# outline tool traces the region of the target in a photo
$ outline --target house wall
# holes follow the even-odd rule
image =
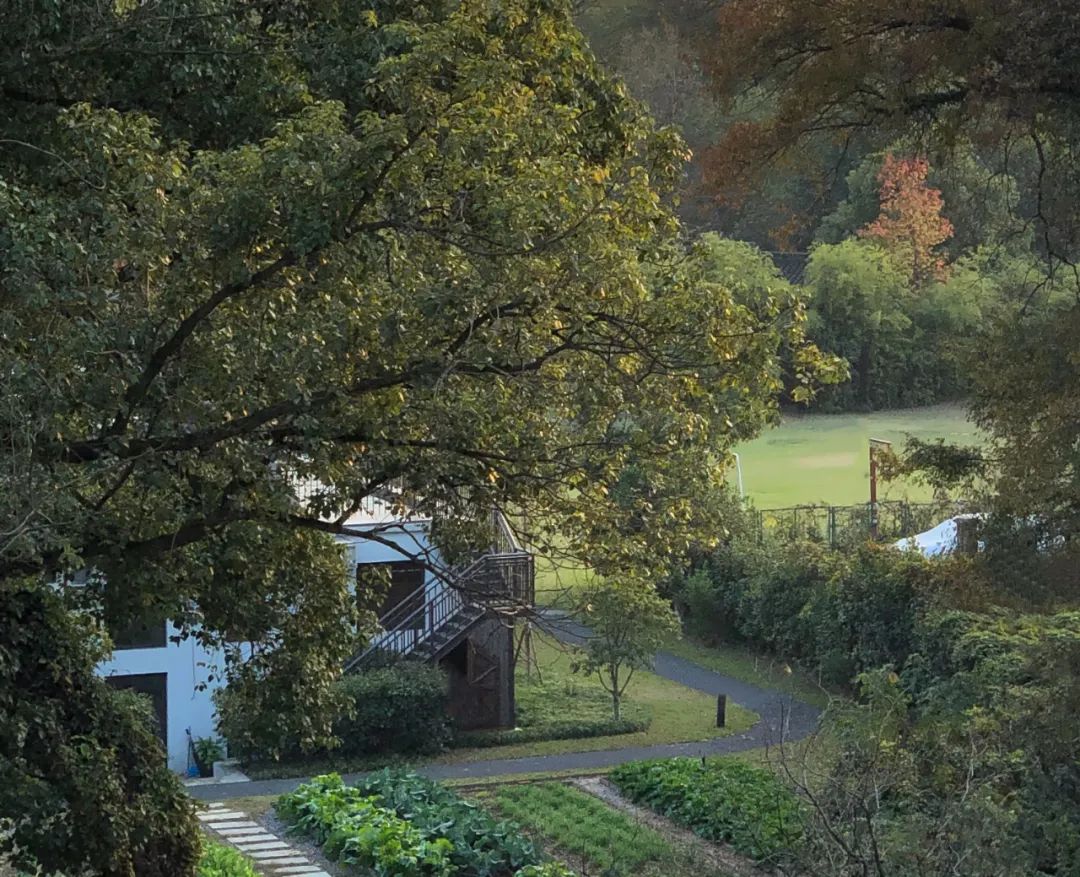
[[[184,774],[188,768],[188,730],[194,738],[216,736],[216,717],[212,697],[221,684],[219,677],[224,668],[224,654],[219,650],[208,651],[192,637],[177,643],[169,638],[179,636],[179,630],[169,622],[165,647],[119,650],[97,667],[97,674],[103,677],[151,674],[166,674],[167,726],[165,730],[169,768]],[[382,563],[405,559],[403,555],[390,546],[355,537],[341,537],[349,570],[349,587],[355,587],[355,565],[365,563]],[[427,522],[415,522],[380,531],[380,538],[399,545],[411,554],[428,547]],[[430,591],[442,586],[429,571],[424,583]]]
[[[178,643],[168,640],[164,647],[119,650],[97,667],[98,674],[104,677],[143,674],[166,674],[166,701],[167,721],[166,734],[169,768],[178,772],[186,772],[188,765],[188,728],[193,737],[215,736],[213,704],[211,698],[219,683],[210,679],[211,674],[223,667],[223,656],[220,651],[207,651],[193,637]],[[170,622],[167,627],[168,637],[179,636],[179,632]]]

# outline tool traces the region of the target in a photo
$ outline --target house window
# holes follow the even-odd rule
[[[358,564],[357,569],[357,598],[362,607],[372,607],[372,592],[386,595],[374,603],[374,610],[380,619],[393,611],[394,628],[419,629],[424,625],[423,611],[424,595],[422,589],[425,579],[425,566],[417,561],[404,561],[382,564]]]
[[[113,641],[114,649],[118,651],[122,650],[156,648],[166,647],[167,638],[166,623],[164,619],[153,621],[141,619],[133,622],[124,627],[115,627],[110,630],[110,635]]]
[[[149,698],[156,721],[158,734],[167,751],[168,746],[167,735],[167,673],[149,674],[112,675],[105,678],[106,683],[112,688],[120,690],[130,690]]]

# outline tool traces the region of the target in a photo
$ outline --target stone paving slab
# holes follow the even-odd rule
[[[249,842],[235,842],[235,845],[245,853],[252,853],[268,851],[281,851],[285,850],[291,852],[291,848],[285,843],[276,839],[269,841],[253,843]]]
[[[280,838],[270,829],[251,820],[246,813],[228,809],[220,802],[211,802],[207,809],[197,813],[204,827],[221,840],[237,849],[250,860],[259,872],[267,877],[331,877],[328,873]]]

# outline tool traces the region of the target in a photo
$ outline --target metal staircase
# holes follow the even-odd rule
[[[344,665],[346,673],[358,670],[380,653],[403,657],[408,656],[428,662],[437,661],[457,646],[479,622],[492,617],[512,617],[532,608],[534,597],[534,563],[532,555],[521,547],[502,513],[493,512],[494,544],[483,554],[436,582],[427,582],[392,608],[379,619],[380,632]]]

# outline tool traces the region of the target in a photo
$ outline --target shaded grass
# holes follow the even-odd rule
[[[539,553],[535,562],[535,601],[537,605],[553,607],[572,608],[578,596],[588,588],[593,578],[593,572],[586,567],[577,565],[565,560],[557,560]]]
[[[562,656],[556,654],[554,644],[537,636],[535,642],[536,657],[542,668],[540,675],[528,673],[524,667],[519,667],[516,673],[516,693],[518,725],[524,728],[533,728],[569,722],[585,723],[609,721],[613,718],[611,696],[592,678],[572,674]],[[651,712],[645,704],[635,699],[622,704],[622,718],[647,723],[651,720]]]
[[[773,656],[766,655],[733,645],[708,645],[684,634],[681,638],[671,637],[662,645],[664,650],[679,657],[720,673],[760,687],[789,693],[798,699],[822,708],[827,707],[832,697],[840,695],[825,688],[810,674]]]
[[[559,783],[549,783],[512,786],[482,795],[480,799],[500,815],[514,820],[558,855],[566,857],[584,873],[641,877],[696,877],[710,872],[686,850],[670,842],[655,830],[639,823],[588,794]]]
[[[624,698],[624,708],[646,711],[651,720],[647,731],[586,739],[558,740],[475,749],[456,750],[437,759],[442,763],[561,754],[569,752],[609,750],[665,743],[696,741],[745,732],[757,721],[757,714],[736,704],[728,704],[727,728],[715,728],[715,700],[710,696],[645,671],[637,671],[631,681]],[[534,644],[542,683],[524,677],[524,670],[518,677],[517,697],[526,701],[535,694],[537,705],[554,715],[558,707],[544,701],[544,690],[562,690],[560,697],[588,702],[590,711],[599,703],[598,694],[607,697],[597,678],[572,674],[569,667],[573,657],[568,649],[545,635],[534,634]],[[543,685],[539,693],[527,690],[532,685]]]
[[[585,738],[575,737],[480,747],[455,748],[433,759],[396,755],[358,756],[337,755],[292,761],[251,763],[244,770],[253,779],[311,776],[329,772],[352,773],[374,770],[389,766],[413,766],[426,763],[454,763],[620,749],[666,743],[689,742],[742,733],[758,722],[757,714],[737,704],[728,703],[726,728],[715,728],[715,701],[712,697],[646,671],[636,671],[622,701],[625,717],[650,721],[647,730]],[[568,647],[537,631],[533,637],[535,658],[540,672],[529,675],[520,660],[516,682],[516,697],[532,727],[563,724],[570,720],[610,719],[611,715],[610,697],[596,677],[573,674],[569,668],[574,657]]]

